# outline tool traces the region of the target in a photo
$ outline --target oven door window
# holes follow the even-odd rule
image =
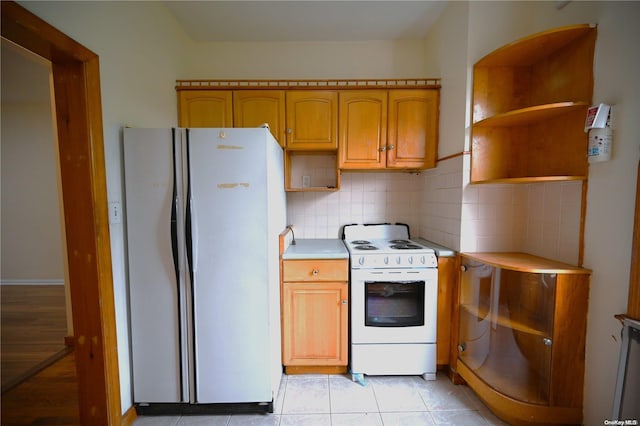
[[[397,327],[424,326],[425,294],[425,281],[399,282],[381,282],[365,282],[365,325],[377,327]]]

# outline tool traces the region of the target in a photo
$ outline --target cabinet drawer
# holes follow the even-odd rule
[[[283,281],[348,281],[348,259],[341,259],[337,260],[287,260],[283,261]]]

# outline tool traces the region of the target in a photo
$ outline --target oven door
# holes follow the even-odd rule
[[[437,269],[380,269],[378,270],[351,270],[351,335],[352,343],[436,343]]]

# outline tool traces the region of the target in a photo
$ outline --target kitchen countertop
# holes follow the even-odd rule
[[[417,238],[416,241],[428,247],[432,248],[435,252],[437,257],[452,257],[456,254],[454,250],[448,248],[422,238]]]
[[[285,260],[300,259],[347,259],[349,256],[346,247],[341,239],[296,239],[296,244],[288,246],[282,257]]]

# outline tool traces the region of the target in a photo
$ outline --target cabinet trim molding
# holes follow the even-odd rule
[[[176,80],[176,90],[239,90],[272,89],[276,90],[291,89],[309,89],[313,90],[324,89],[342,90],[355,89],[379,89],[383,88],[406,89],[441,89],[441,78],[402,78],[400,79],[338,79],[316,80],[234,80]]]

